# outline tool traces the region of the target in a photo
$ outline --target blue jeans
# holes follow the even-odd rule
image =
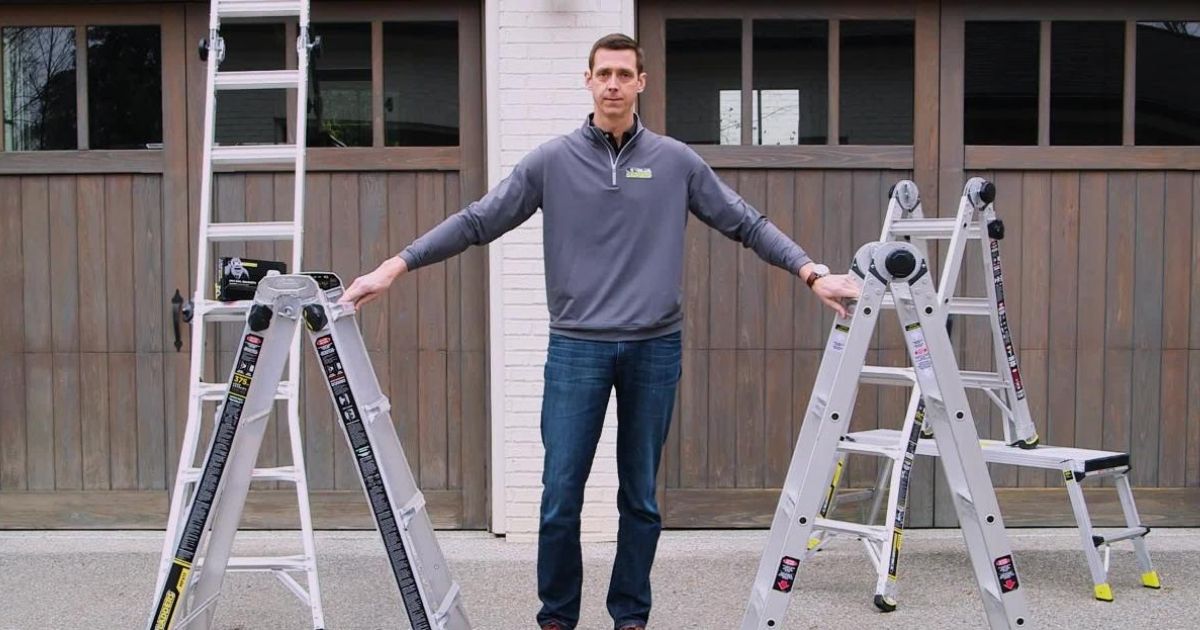
[[[545,387],[540,428],[545,451],[538,551],[538,592],[543,605],[536,619],[541,624],[554,621],[573,629],[579,620],[582,579],[580,516],[586,484],[602,428],[611,390],[616,388],[618,421],[617,446],[619,532],[617,548],[606,605],[616,627],[631,623],[646,623],[651,605],[650,572],[662,526],[655,495],[657,472],[672,413],[681,367],[681,334],[675,333],[658,338],[627,342],[596,342],[551,335],[545,373]]]

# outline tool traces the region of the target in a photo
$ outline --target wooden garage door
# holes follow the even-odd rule
[[[1196,274],[1181,269],[1195,263],[1197,147],[1139,146],[1135,139],[1136,41],[1148,32],[1188,33],[1184,27],[1139,25],[1137,19],[1189,19],[1184,4],[1164,2],[1134,16],[1129,9],[925,2],[805,3],[784,8],[774,3],[702,3],[659,0],[639,5],[639,37],[645,48],[649,83],[640,105],[647,124],[690,143],[728,183],[821,261],[844,270],[857,246],[877,238],[888,188],[899,179],[913,178],[921,188],[926,214],[944,215],[956,210],[963,183],[974,174],[996,180],[999,212],[1010,228],[1002,247],[1014,332],[1039,429],[1047,443],[1131,451],[1139,504],[1147,523],[1182,525],[1200,523],[1193,471],[1200,470],[1196,382]],[[771,521],[831,321],[800,283],[695,221],[688,228],[684,372],[661,478],[660,498],[668,527],[764,527]],[[989,94],[983,86],[1012,85],[1000,79],[981,83],[979,64],[987,49],[967,47],[967,21],[1032,22],[1034,44],[1053,41],[1054,23],[1113,20],[1121,55],[1083,57],[1117,64],[1117,141],[1108,147],[1054,146],[1050,134],[1051,93],[1069,108],[1071,95],[1052,84],[1052,58],[1033,55],[1033,107],[1016,94]],[[999,468],[992,471],[1009,524],[1062,525],[1073,522],[1062,484],[1045,472]],[[990,146],[964,137],[965,99],[986,124],[996,112],[977,103],[1009,103],[1002,111],[1031,111],[1036,116],[1030,146]],[[912,526],[954,526],[954,508],[932,461],[920,459],[915,473],[908,517]],[[898,427],[908,390],[863,386],[850,428]],[[992,358],[982,322],[962,321],[952,332],[959,360],[966,368],[985,369]],[[867,360],[884,365],[905,364],[902,340],[886,326],[873,340]],[[981,433],[999,436],[999,417],[979,392],[969,394]],[[1113,493],[1100,488],[1087,496],[1103,523],[1119,513]],[[875,462],[851,457],[848,485],[864,486],[874,478]],[[1010,79],[1016,48],[1004,39],[1003,55],[981,67]],[[871,143],[872,122],[911,133]],[[981,296],[983,273],[971,267],[959,284]],[[1183,34],[1170,45],[1190,49]],[[908,71],[896,62],[912,58]]]
[[[189,328],[183,324],[177,352],[170,299],[177,289],[186,299],[193,292],[203,107],[203,68],[193,48],[207,30],[208,3],[140,3],[119,8],[67,8],[79,28],[105,23],[162,25],[163,146],[136,151],[87,149],[86,116],[76,151],[0,151],[0,271],[11,289],[0,305],[0,328],[12,337],[0,352],[0,528],[159,528],[165,521],[186,416]],[[319,79],[367,112],[352,146],[310,149],[305,222],[305,267],[338,272],[347,281],[370,269],[483,191],[479,9],[466,2],[397,6],[393,3],[314,2],[314,24],[329,25]],[[409,276],[361,316],[362,331],[406,450],[439,527],[486,527],[486,256],[476,251]],[[303,438],[316,527],[371,527],[371,520],[319,375],[306,357],[302,387]],[[222,221],[285,219],[291,214],[292,175],[262,171],[217,174],[214,191],[215,214]],[[262,483],[252,492],[246,518],[250,527],[296,527],[293,491]],[[237,326],[213,326],[206,351],[206,380],[225,380]],[[61,24],[61,9],[3,9],[0,26]],[[402,89],[413,84],[442,86],[417,97],[458,100],[438,105],[450,121],[413,118],[413,104],[423,102]],[[268,132],[286,128],[294,97],[282,96],[244,109],[265,113]],[[215,254],[289,260],[288,244],[222,245]],[[264,442],[260,464],[290,463],[286,426],[280,421]],[[320,128],[331,134],[354,134],[355,115],[330,98]],[[294,63],[290,56],[294,25],[277,36],[279,61]],[[355,51],[337,42],[362,31],[367,35]],[[414,63],[422,50],[437,52],[439,64]],[[418,65],[432,73],[416,83],[410,72]],[[75,85],[86,103],[86,78]]]

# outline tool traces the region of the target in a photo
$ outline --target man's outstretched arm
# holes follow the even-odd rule
[[[689,210],[704,222],[727,237],[753,250],[763,260],[807,280],[815,265],[810,256],[797,244],[723,182],[699,156],[693,156],[696,162],[688,178]],[[828,275],[817,280],[811,287],[821,301],[842,316],[847,315],[843,299],[857,299],[862,289],[857,278],[847,275]]]
[[[542,148],[531,153],[516,166],[511,174],[482,198],[451,216],[415,240],[397,255],[386,260],[373,271],[358,278],[349,286],[340,301],[361,307],[376,298],[391,285],[394,280],[404,273],[445,260],[462,252],[472,245],[481,245],[489,243],[527,220],[541,206],[543,187]]]

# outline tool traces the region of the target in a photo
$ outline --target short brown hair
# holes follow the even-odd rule
[[[640,75],[644,70],[644,54],[637,41],[630,37],[621,33],[613,33],[604,36],[595,42],[590,52],[588,62],[590,71],[594,68],[594,61],[596,52],[600,49],[613,50],[634,50],[636,55],[637,70]]]

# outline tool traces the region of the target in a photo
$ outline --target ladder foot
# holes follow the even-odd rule
[[[1021,449],[1028,450],[1037,448],[1040,442],[1040,436],[1035,434],[1031,437],[1023,440],[1018,440],[1010,444],[1010,446],[1014,446]]]
[[[894,598],[888,596],[876,594],[874,598],[874,604],[881,612],[888,613],[896,610],[898,603]]]
[[[1161,584],[1156,569],[1142,574],[1142,585],[1147,588],[1157,589],[1161,589]]]
[[[1112,602],[1114,599],[1110,585],[1106,583],[1103,583],[1094,585],[1094,596],[1096,600],[1108,602]]]

